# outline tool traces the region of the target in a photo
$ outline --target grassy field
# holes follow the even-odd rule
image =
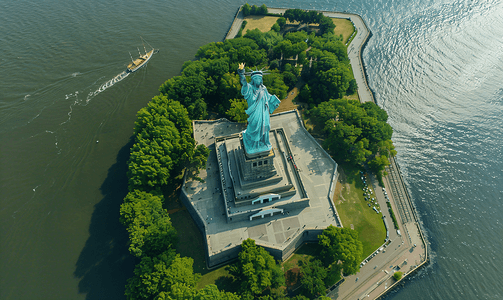
[[[248,30],[252,30],[258,28],[262,32],[266,32],[270,30],[272,26],[276,23],[278,17],[266,16],[256,16],[254,15],[243,18],[248,22],[242,32],[244,36]],[[346,19],[333,18],[332,20],[336,26],[333,32],[337,35],[342,34],[343,38],[343,42],[346,43],[349,38],[354,31],[354,27],[350,21]],[[297,24],[293,23],[287,22],[287,24]]]
[[[177,229],[179,241],[176,248],[177,252],[182,256],[191,257],[194,261],[193,268],[195,273],[201,273],[202,277],[197,285],[197,289],[200,289],[209,284],[216,284],[220,290],[223,290],[231,292],[236,292],[236,287],[232,284],[232,280],[227,270],[227,266],[223,266],[219,268],[210,270],[206,265],[206,250],[202,236],[197,226],[188,212],[185,208],[173,209],[176,204],[171,203],[170,212],[177,211],[169,214],[173,225]]]
[[[334,30],[334,34],[338,35],[342,34],[343,38],[343,43],[346,43],[349,38],[354,31],[354,27],[350,20],[345,19],[333,18],[333,21],[336,26]]]
[[[300,90],[304,84],[303,80],[299,76],[299,79],[296,85],[293,89],[289,90],[287,97],[285,99],[281,99],[280,98],[281,102],[279,106],[274,112],[274,113],[278,113],[291,110],[296,109],[300,106],[305,106],[305,104],[301,103],[297,103],[294,101],[300,91]]]
[[[334,197],[334,201],[338,212],[344,227],[351,228],[358,231],[360,239],[363,245],[363,258],[365,258],[383,244],[386,236],[386,233],[381,213],[377,214],[372,208],[368,206],[368,202],[364,200],[363,191],[364,185],[360,178],[359,170],[349,166],[343,165],[343,172],[339,167],[340,175],[336,187]]]
[[[248,22],[243,30],[243,35],[246,34],[247,30],[252,30],[257,28],[262,32],[267,32],[272,29],[271,28],[276,22],[278,18],[279,17],[265,16],[258,16],[252,15],[254,16],[250,16],[243,18]]]
[[[200,273],[203,275],[211,271],[206,268],[205,253],[206,252],[201,233],[189,213],[185,208],[174,213],[169,214],[173,225],[176,229],[178,233],[178,241],[176,249],[181,256],[187,256],[194,259],[194,263],[193,267],[195,273]]]

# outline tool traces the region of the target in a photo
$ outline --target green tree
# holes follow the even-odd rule
[[[336,26],[334,24],[332,19],[328,17],[323,17],[319,22],[319,24],[320,34],[329,33],[333,33],[334,30]]]
[[[251,6],[247,3],[246,2],[243,6],[242,11],[245,17],[250,15],[251,13]]]
[[[238,256],[238,261],[235,265],[231,267],[231,272],[240,284],[240,290],[243,294],[248,291],[255,295],[260,295],[266,288],[277,288],[285,283],[284,275],[281,267],[277,264],[272,256],[263,248],[256,245],[254,240],[248,239],[242,242],[242,249]]]
[[[289,40],[293,43],[291,44],[302,42],[306,42],[304,41],[308,38],[308,34],[304,31],[298,31],[294,32],[291,32],[286,34],[284,37],[287,40]]]
[[[271,30],[276,31],[274,32],[278,32],[282,29],[281,28],[276,22],[271,28]]]
[[[201,46],[198,50],[196,54],[196,58],[201,59],[205,58],[210,59],[220,58],[226,54],[226,52],[223,48],[224,43],[222,42],[214,42]]]
[[[308,103],[312,103],[313,101],[311,97],[311,94],[309,84],[305,84],[302,88],[300,93],[301,101]]]
[[[257,10],[257,14],[262,15],[266,15],[268,12],[267,6],[264,4],[262,4]]]
[[[259,8],[257,5],[253,5],[251,8],[251,15],[255,15],[258,14]]]
[[[162,208],[162,196],[158,196],[137,190],[128,193],[120,209],[120,221],[126,227],[129,234],[130,241],[129,250],[131,254],[137,257],[158,255],[167,249],[174,248],[177,238],[177,234],[175,229],[172,225],[168,214],[166,210]]]
[[[297,81],[297,77],[293,74],[290,72],[286,71],[282,73],[283,76],[283,80],[286,85],[291,89],[296,86]]]
[[[309,298],[303,295],[297,295],[291,298],[289,299],[294,300],[309,300]]]
[[[288,90],[288,86],[284,83],[282,74],[278,72],[274,71],[263,77],[263,83],[267,88],[269,93],[273,95],[275,95],[280,99],[284,99],[287,95]]]
[[[357,90],[357,84],[355,79],[352,79],[349,81],[349,85],[347,90],[346,91],[346,95],[353,95]]]
[[[391,141],[392,129],[390,125],[386,123],[387,118],[387,114],[374,104],[361,104],[355,100],[334,99],[320,104],[317,107],[310,110],[310,118],[315,125],[317,130],[327,135],[324,145],[336,158],[355,165],[359,165],[366,162],[372,154],[376,155],[380,153],[384,156],[395,155],[396,152]],[[381,158],[372,164],[375,168],[383,164],[387,166],[385,158]],[[307,92],[301,91],[302,98],[306,97]]]
[[[327,276],[327,270],[322,264],[320,260],[315,259],[311,261],[306,260],[301,267],[300,274],[301,272],[301,282],[304,295],[309,297],[312,299],[321,295],[324,294],[326,289],[324,281]]]
[[[178,102],[169,99],[164,95],[154,97],[147,107],[143,108],[138,112],[135,124],[135,140],[128,163],[128,174],[130,191],[137,189],[147,191],[158,190],[162,187],[172,183],[175,176],[179,175],[191,158],[194,152],[195,142],[192,136],[192,124],[186,109]]]
[[[233,99],[230,101],[231,105],[230,109],[226,112],[227,116],[233,121],[237,122],[244,123],[247,121],[248,116],[245,111],[248,107],[248,105],[245,99]]]
[[[369,161],[368,165],[370,169],[376,176],[377,177],[380,184],[383,185],[382,178],[387,175],[387,171],[386,173],[384,168],[390,164],[388,158],[384,155],[376,155],[373,159]]]
[[[279,33],[274,31],[269,31],[264,34],[263,44],[261,44],[261,47],[265,49],[267,51],[271,50],[274,46],[283,40],[283,36]]]
[[[303,15],[306,12],[300,9],[287,9],[283,15],[283,16],[291,22],[302,21],[303,19]]]
[[[207,285],[203,288],[197,291],[197,292],[194,297],[194,300],[239,300],[240,298],[239,296],[233,293],[231,293],[223,291],[219,291],[216,285],[212,284],[208,284],[210,285]]]
[[[200,169],[204,168],[208,159],[209,154],[210,150],[204,145],[198,145],[195,150],[193,155],[190,159],[189,163],[187,167],[188,178],[193,179],[200,181],[202,181],[202,179],[198,176],[200,173]]]
[[[181,258],[174,250],[169,250],[157,256],[142,258],[141,262],[135,266],[134,276],[128,280],[125,293],[128,300],[153,299],[179,299],[190,298],[194,294],[193,290],[200,277],[199,273],[194,275],[192,266],[193,262],[192,258],[185,257]]]
[[[280,27],[282,30],[286,24],[286,19],[283,17],[279,17],[276,22]]]
[[[393,278],[397,281],[399,281],[402,277],[403,273],[399,271],[398,271],[393,274]]]
[[[321,244],[322,250],[321,254],[326,260],[327,264],[337,263],[338,261],[342,262],[343,273],[346,275],[355,274],[359,271],[359,265],[362,259],[361,258],[363,251],[363,247],[361,242],[358,237],[358,232],[347,228],[339,228],[331,225],[325,229],[322,234],[318,236],[320,246]]]

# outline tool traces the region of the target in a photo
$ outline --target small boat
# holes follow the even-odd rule
[[[144,45],[145,54],[141,54],[138,48],[139,56],[140,57],[134,60],[133,59],[130,53],[132,63],[128,64],[126,71],[126,73],[130,73],[134,72],[138,70],[142,67],[146,65],[153,55],[154,54],[158,52],[158,51],[159,50],[152,48],[148,53]]]

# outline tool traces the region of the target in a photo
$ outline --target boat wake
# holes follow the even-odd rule
[[[100,93],[104,91],[110,87],[126,78],[130,73],[123,71],[123,72],[115,76],[115,77],[101,85],[96,91],[92,92],[89,93],[86,102],[87,102],[93,98]]]

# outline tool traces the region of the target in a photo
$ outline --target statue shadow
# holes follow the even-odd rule
[[[119,150],[115,163],[109,168],[107,177],[99,188],[104,196],[102,200],[96,204],[91,219],[89,230],[90,235],[79,256],[74,273],[74,276],[80,280],[78,287],[79,293],[87,294],[85,299],[125,299],[124,292],[127,279],[133,276],[135,261],[128,251],[128,235],[126,229],[119,221],[119,211],[121,203],[128,192],[127,181],[127,162],[133,142],[132,136],[128,143]]]

